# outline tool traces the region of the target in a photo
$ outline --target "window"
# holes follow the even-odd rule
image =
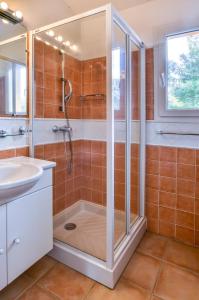
[[[160,110],[160,115],[171,116],[199,116],[199,31],[192,31],[188,32],[167,36],[159,57],[163,61],[162,65],[160,61],[159,85],[160,93],[159,92]]]

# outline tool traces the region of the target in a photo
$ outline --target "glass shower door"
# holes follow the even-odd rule
[[[126,46],[126,35],[114,21],[113,26],[113,36],[112,59],[112,92],[114,127],[114,204],[115,202],[114,223],[115,227],[114,242],[115,248],[118,246],[126,234],[127,223],[126,214],[126,165],[127,138],[126,121],[127,123],[126,104],[126,59],[127,55]]]
[[[144,98],[141,94],[141,65],[143,67],[142,44],[137,38],[132,31],[128,29],[128,26],[116,17],[112,24],[112,107],[113,115],[112,120],[113,132],[112,140],[114,147],[114,250],[131,234],[133,226],[140,218],[142,209],[140,203],[141,199],[140,192],[144,194],[143,181],[141,175],[141,169],[144,169],[144,161],[142,164],[141,156],[145,153],[140,149],[143,149],[144,138],[141,142],[141,125],[144,121],[144,114],[141,115],[141,103]]]
[[[134,224],[140,215],[140,137],[141,133],[140,128],[141,123],[140,120],[140,73],[141,51],[139,47],[135,43],[133,40],[130,40],[130,70],[131,74],[130,79],[130,85],[131,107],[131,130],[132,134],[131,141],[131,178],[130,182],[131,186],[130,205],[130,221],[131,225]]]

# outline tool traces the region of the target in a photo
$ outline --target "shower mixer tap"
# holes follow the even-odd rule
[[[59,132],[65,132],[70,133],[68,132],[72,133],[72,128],[68,126],[64,125],[65,126],[60,126],[54,125],[52,129],[52,131],[56,133]]]

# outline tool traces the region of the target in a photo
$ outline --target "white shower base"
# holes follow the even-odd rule
[[[116,262],[113,270],[107,268],[105,260],[106,260],[106,207],[83,200],[79,200],[75,204],[58,214],[54,218],[54,248],[49,255],[53,256],[56,259],[69,266],[111,288],[114,286],[125,266],[140,240],[146,229],[146,223],[143,218],[139,218],[136,223],[133,232],[125,239],[125,247],[123,250],[123,243],[121,243],[121,253],[117,258],[117,262]],[[125,213],[121,211],[115,210],[115,243],[119,244],[124,237],[125,227]],[[66,223],[74,223],[78,226],[73,230],[67,230],[63,228]],[[137,216],[132,214],[131,218],[136,222]]]
[[[106,207],[99,205],[83,200],[79,200],[75,204],[58,214],[54,218],[54,238],[57,240],[65,243],[80,250],[96,257],[103,260],[106,260]],[[115,245],[117,245],[122,239],[126,230],[125,217],[125,213],[121,211],[115,210]],[[66,230],[63,226],[67,223],[75,223],[77,227],[73,230]],[[137,217],[136,215],[132,215],[130,219],[135,221]]]

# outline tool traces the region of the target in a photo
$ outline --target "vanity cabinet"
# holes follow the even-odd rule
[[[6,247],[7,249],[6,242],[6,205],[2,205],[1,207],[0,205],[0,290],[7,285],[7,260]]]
[[[16,278],[44,255],[51,250],[53,246],[53,242],[52,238],[53,234],[52,229],[53,225],[52,224],[52,190],[51,186],[11,202],[7,204],[7,262],[8,284]]]
[[[10,283],[42,257],[48,253],[53,247],[53,223],[52,200],[52,169],[47,169],[43,171],[42,176],[36,184],[28,191],[20,197],[0,206],[0,290]]]

